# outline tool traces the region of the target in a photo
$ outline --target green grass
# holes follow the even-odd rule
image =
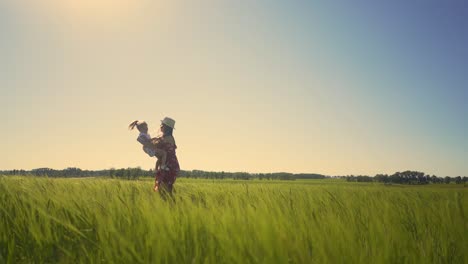
[[[361,184],[338,181],[316,180],[287,182],[275,181],[225,181],[179,179],[176,185],[175,202],[166,201],[151,190],[152,182],[148,180],[136,181],[125,181],[106,179],[61,179],[14,177],[0,177],[0,263],[235,263],[468,263],[468,234],[466,215],[468,211],[467,189],[460,186],[386,186],[379,184]]]

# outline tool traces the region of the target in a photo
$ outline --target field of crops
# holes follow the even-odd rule
[[[165,200],[151,190],[152,182],[148,180],[130,181],[103,179],[64,179],[9,177],[0,177],[0,263],[237,263],[468,263],[468,233],[467,222],[468,206],[467,189],[461,185],[389,186],[378,184],[349,183],[331,180],[286,181],[178,180],[174,200]]]

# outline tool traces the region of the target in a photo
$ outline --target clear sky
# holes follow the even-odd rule
[[[146,119],[154,136],[160,120],[167,115],[177,120],[175,134],[182,169],[192,169],[259,172],[312,172],[333,175],[390,173],[410,169],[443,176],[468,175],[468,4],[465,0],[437,1],[266,1],[64,0],[0,0],[0,169],[49,167],[54,168],[79,167],[85,169],[132,167],[152,168],[154,161],[145,155],[136,140],[137,132],[127,130],[128,123],[136,119]]]

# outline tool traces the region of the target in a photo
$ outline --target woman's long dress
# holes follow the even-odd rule
[[[172,190],[172,186],[175,182],[180,169],[179,163],[176,154],[176,150],[177,146],[174,144],[165,141],[158,143],[158,148],[162,149],[162,150],[166,151],[167,155],[166,164],[169,169],[168,171],[164,170],[157,170],[156,175],[156,181],[160,187],[163,185],[171,190]]]

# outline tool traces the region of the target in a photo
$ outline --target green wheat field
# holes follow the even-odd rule
[[[386,185],[375,183],[350,183],[339,180],[263,181],[206,180],[178,179],[174,199],[164,199],[152,190],[152,181],[148,179],[135,181],[90,178],[80,179],[64,179],[0,176],[0,263],[468,263],[467,188],[456,184],[416,186]]]

